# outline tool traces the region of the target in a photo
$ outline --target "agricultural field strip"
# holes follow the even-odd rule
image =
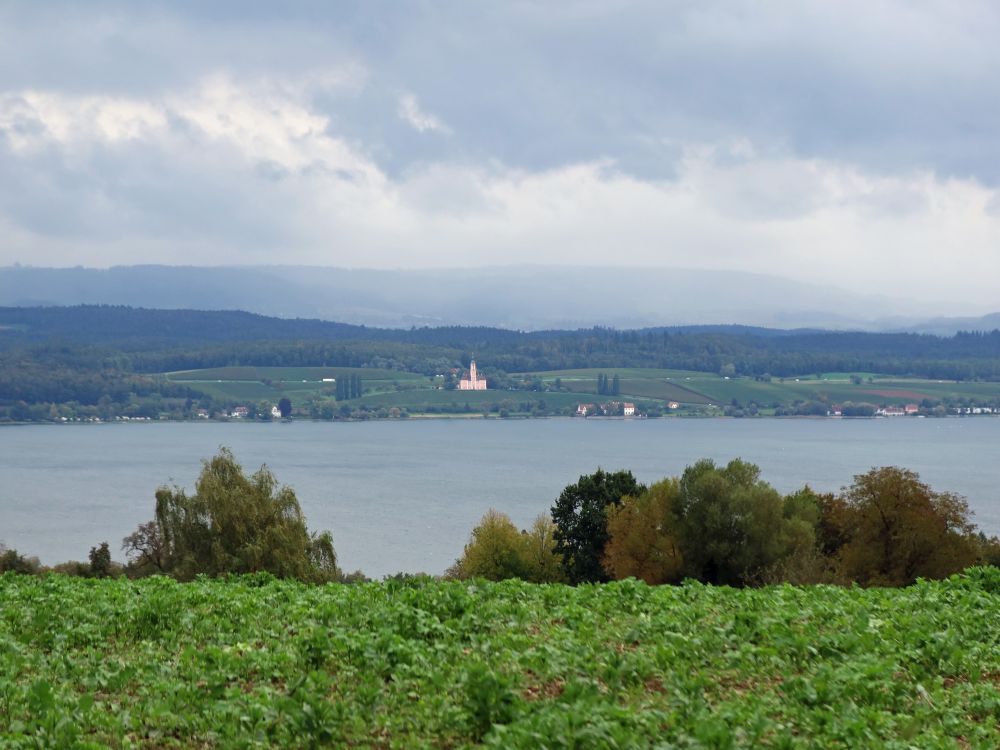
[[[321,378],[355,373],[363,375],[367,387],[377,392],[365,394],[361,402],[387,406],[410,406],[494,402],[505,399],[518,401],[547,399],[554,405],[567,406],[582,398],[599,398],[596,393],[596,374],[619,374],[621,383],[619,399],[645,399],[699,405],[730,402],[789,405],[796,401],[824,398],[840,402],[846,401],[900,404],[924,399],[957,398],[1000,398],[1000,383],[956,382],[866,375],[864,383],[852,384],[847,373],[827,373],[822,378],[806,377],[767,381],[738,378],[726,379],[713,373],[645,368],[596,368],[523,374],[537,376],[550,383],[559,378],[563,386],[575,396],[564,393],[495,390],[486,395],[471,396],[465,392],[442,391],[436,388],[432,379],[420,374],[362,368],[310,367],[230,367],[167,373],[169,379],[189,384],[211,396],[220,398],[265,400],[285,394],[292,396],[318,393],[333,386]],[[396,392],[397,385],[405,390]]]
[[[965,747],[1000,748],[1000,639],[994,616],[1000,601],[1000,570],[993,568],[901,589],[778,586],[739,590],[692,583],[654,588],[632,581],[577,587],[520,583],[401,581],[316,587],[262,577],[180,583],[160,577],[136,581],[0,576],[0,745],[12,748],[117,746],[124,737],[132,747],[535,747],[545,738],[561,747]]]
[[[275,381],[321,381],[325,377],[333,377],[356,374],[366,379],[389,381],[427,381],[428,377],[415,373],[370,368],[344,367],[267,367],[236,366],[179,371],[164,373],[167,378],[176,381],[259,381],[267,379]]]
[[[496,404],[508,401],[515,403],[522,403],[543,401],[551,406],[573,406],[581,401],[579,394],[563,393],[501,390],[471,391],[427,389],[407,390],[365,394],[362,398],[348,402],[371,405],[386,406],[421,406],[462,405],[467,403],[472,406]]]

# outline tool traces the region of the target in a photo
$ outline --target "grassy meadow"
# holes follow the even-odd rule
[[[901,589],[776,586],[742,590],[696,584],[650,587],[634,581],[582,586],[416,580],[349,585],[312,586],[260,576],[182,584],[166,578],[98,580],[0,575],[0,746],[7,748],[463,748],[660,748],[1000,748],[1000,633],[995,624],[1000,598],[1000,571],[993,568]]]
[[[834,402],[848,401],[881,404],[904,404],[924,399],[961,398],[1000,399],[1000,382],[961,382],[889,377],[871,373],[826,373],[815,376],[760,381],[746,377],[724,377],[714,373],[643,368],[594,368],[590,369],[531,373],[552,384],[558,378],[562,387],[581,394],[596,394],[598,374],[620,375],[620,398],[630,397],[664,401],[671,400],[690,405],[716,404],[723,405],[731,403],[733,399],[744,404],[754,401],[761,405],[789,406],[798,401],[826,398]],[[862,383],[851,383],[851,375],[860,376]]]

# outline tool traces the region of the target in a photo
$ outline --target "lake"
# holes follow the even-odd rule
[[[898,465],[915,470],[934,488],[966,495],[981,530],[1000,534],[1000,466],[993,452],[1000,443],[1000,418],[936,419],[901,418],[876,420],[799,419],[527,420],[412,420],[357,423],[180,423],[10,426],[0,428],[0,542],[50,564],[71,559],[87,560],[88,549],[106,539],[118,559],[121,539],[153,516],[155,488],[166,483],[192,488],[203,460],[225,444],[248,470],[267,463],[280,482],[294,487],[312,530],[331,529],[342,568],[379,576],[398,571],[440,573],[457,558],[474,524],[491,507],[507,513],[522,527],[549,508],[563,487],[597,468],[629,468],[645,483],[678,473],[702,456],[724,461],[737,456],[760,465],[763,478],[784,493],[808,483],[819,491],[837,490],[874,465]]]

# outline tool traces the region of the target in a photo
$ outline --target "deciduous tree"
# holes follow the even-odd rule
[[[914,472],[896,467],[880,467],[855,477],[854,484],[842,495],[847,508],[846,527],[847,540],[838,553],[842,572],[847,579],[866,585],[900,586],[912,583],[918,578],[942,578],[974,564],[978,554],[967,504],[961,496],[946,492],[935,492]]]
[[[485,578],[493,581],[515,578],[537,583],[554,582],[562,580],[562,571],[554,547],[553,523],[545,516],[539,516],[528,531],[519,531],[507,515],[491,509],[483,517],[473,530],[460,558],[450,572],[460,578]]]
[[[527,570],[528,580],[539,583],[547,583],[560,582],[565,580],[560,557],[556,551],[555,524],[547,514],[537,516],[530,529],[521,533]]]
[[[713,584],[745,585],[754,582],[779,560],[785,552],[787,543],[784,537],[784,502],[782,496],[759,477],[759,467],[736,458],[724,467],[717,467],[710,459],[702,459],[686,469],[680,479],[680,493],[674,504],[686,575]]]
[[[212,575],[266,571],[280,577],[291,577],[307,580],[328,580],[337,577],[336,559],[330,533],[310,534],[294,491],[287,487],[279,487],[274,475],[264,466],[248,477],[228,449],[222,448],[217,455],[205,463],[195,486],[195,493],[189,496],[183,489],[162,487],[156,493],[154,526],[143,525],[123,543],[125,548],[137,551],[139,560],[152,564],[185,581],[201,573]]]
[[[108,542],[103,542],[97,547],[91,547],[89,554],[90,575],[97,578],[101,578],[108,577],[111,572],[112,562]]]
[[[490,509],[473,529],[457,565],[458,574],[464,578],[480,577],[495,581],[510,578],[525,578],[527,568],[523,555],[523,547],[521,533],[506,514]]]
[[[609,507],[607,527],[610,539],[605,549],[603,564],[608,573],[616,579],[635,577],[649,584],[661,584],[676,580],[682,566],[682,554],[676,532],[672,506],[680,492],[679,480],[665,479],[650,486],[646,492],[637,497],[625,497],[620,505]]]

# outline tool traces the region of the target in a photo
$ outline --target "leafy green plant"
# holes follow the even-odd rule
[[[1000,649],[994,618],[1000,601],[1000,570],[977,567],[960,576],[899,589],[777,586],[737,589],[693,583],[652,587],[635,580],[578,586],[402,579],[379,583],[316,586],[264,575],[199,578],[187,584],[159,576],[139,580],[0,575],[0,748],[166,748],[471,747],[519,748],[646,747],[848,747],[995,748],[1000,746]]]

